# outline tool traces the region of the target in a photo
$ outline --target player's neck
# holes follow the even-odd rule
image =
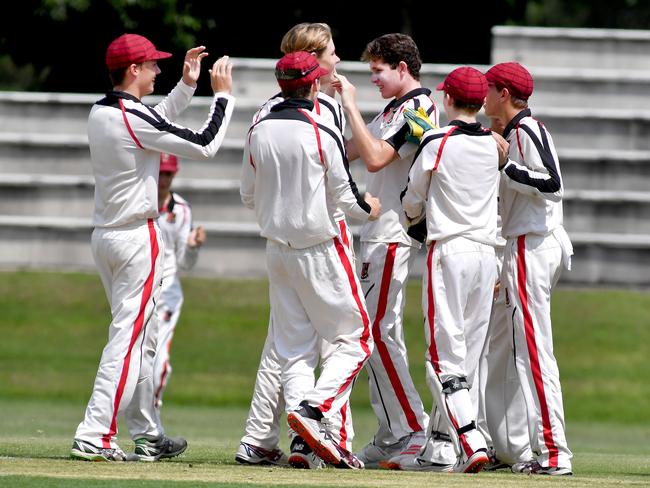
[[[161,209],[166,208],[170,199],[171,193],[169,190],[165,192],[163,192],[159,190],[158,201],[158,208]]]
[[[399,91],[394,98],[398,99],[410,92],[417,89],[422,88],[420,81],[416,80],[409,76],[408,80],[405,80]]]

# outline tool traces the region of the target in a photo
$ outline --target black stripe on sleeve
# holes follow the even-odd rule
[[[320,104],[325,106],[332,114],[336,127],[341,131],[342,131],[342,125],[339,117],[336,110],[332,104],[327,101],[320,98],[318,98]]]
[[[344,167],[348,176],[348,181],[350,188],[354,195],[359,206],[369,214],[371,211],[371,207],[363,198],[363,196],[359,194],[358,188],[350,172],[349,166],[349,162],[346,155],[343,144],[339,136],[338,136],[331,129],[320,124],[317,124],[320,129],[328,133],[335,141],[340,151]]]
[[[545,141],[543,146],[530,127],[522,124],[520,126],[532,140],[542,160],[543,165],[548,171],[550,178],[546,179],[531,178],[527,171],[517,169],[514,165],[508,166],[505,170],[506,173],[513,181],[533,187],[543,193],[556,193],[561,187],[561,179],[557,170],[557,167],[549,146],[544,129],[540,126],[541,135]]]
[[[409,132],[409,128],[408,123],[405,122],[404,124],[394,135],[387,139],[385,141],[393,147],[397,152],[407,141],[407,136]]]
[[[173,125],[161,118],[154,118],[138,110],[124,108],[127,112],[139,117],[161,132],[167,132],[188,141],[201,146],[206,146],[210,144],[217,135],[222,124],[224,118],[228,100],[224,98],[219,98],[215,103],[214,109],[210,121],[207,126],[202,132],[198,133],[190,129]]]

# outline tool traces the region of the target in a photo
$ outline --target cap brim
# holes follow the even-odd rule
[[[151,60],[155,60],[164,59],[172,57],[172,54],[167,52],[160,51],[156,51],[152,57],[151,56]]]
[[[436,88],[436,90],[441,91],[445,90],[444,89],[444,81],[440,83],[439,83]]]

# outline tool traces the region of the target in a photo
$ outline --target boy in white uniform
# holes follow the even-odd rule
[[[520,63],[511,62],[494,65],[486,74],[489,86],[484,113],[505,127],[503,136],[510,144],[508,160],[503,168],[500,189],[500,205],[503,237],[507,240],[505,249],[502,276],[506,305],[513,329],[517,368],[527,408],[530,443],[536,458],[527,463],[513,465],[513,471],[537,474],[570,475],[572,454],[566,441],[562,395],[558,367],[553,351],[550,305],[551,293],[560,276],[563,267],[569,269],[573,248],[563,225],[562,195],[563,189],[558,157],[551,137],[543,124],[533,118],[527,102],[533,91],[533,78]]]
[[[381,199],[384,211],[377,221],[364,224],[360,238],[361,280],[371,319],[375,350],[367,366],[371,403],[378,420],[378,428],[373,439],[357,455],[369,467],[377,467],[381,461],[403,452],[417,451],[423,444],[424,432],[428,419],[410,374],[403,329],[403,314],[408,273],[421,243],[409,234],[399,198],[400,193],[406,185],[408,173],[417,145],[407,141],[408,126],[403,114],[406,108],[417,109],[422,108],[437,125],[438,115],[428,89],[422,88],[419,78],[421,63],[417,46],[409,36],[402,34],[387,34],[369,42],[362,56],[363,60],[369,62],[372,82],[377,85],[383,98],[393,100],[367,126],[356,106],[354,86],[342,75],[337,85],[353,136],[347,144],[349,160],[361,157],[370,173],[367,179],[367,190]]]
[[[160,329],[156,349],[153,372],[154,388],[154,404],[158,426],[164,432],[160,414],[163,394],[168,384],[172,371],[170,356],[171,344],[184,300],[179,274],[180,270],[189,270],[196,264],[200,247],[205,242],[206,236],[203,226],[193,228],[191,207],[188,202],[179,194],[171,191],[171,185],[178,171],[178,157],[167,153],[161,153],[160,164],[158,200],[159,213],[158,224],[164,241],[163,278],[160,298],[156,306]]]
[[[322,420],[330,417],[347,402],[354,380],[370,355],[372,348],[367,311],[353,267],[351,253],[341,242],[331,209],[337,205],[350,215],[363,220],[379,217],[380,202],[368,194],[362,199],[354,195],[344,163],[345,155],[340,134],[324,119],[313,112],[313,101],[319,89],[318,78],[327,73],[309,53],[300,51],[286,55],[276,64],[276,76],[286,100],[272,108],[270,113],[251,128],[245,144],[240,194],[244,205],[255,210],[262,236],[267,239],[267,259],[273,340],[282,369],[282,383],[287,409],[296,409],[288,413],[289,426],[326,462],[340,467],[357,468],[362,466],[350,459],[346,451],[327,437]],[[333,344],[336,350],[322,366],[320,375],[315,385],[313,370],[316,366],[321,338]]]
[[[244,464],[261,465],[267,464],[284,465],[289,461],[279,447],[280,417],[284,410],[281,385],[280,367],[272,337],[271,323],[257,373],[253,396],[245,427],[245,434],[242,438],[235,457],[236,461]],[[281,43],[281,49],[284,54],[299,51],[306,51],[316,57],[320,66],[330,72],[320,79],[320,90],[314,102],[314,113],[323,117],[333,124],[340,132],[343,139],[346,121],[340,104],[334,99],[335,91],[330,82],[337,64],[340,60],[336,53],[331,31],[327,24],[319,23],[302,23],[294,26],[284,36]],[[329,431],[335,441],[343,448],[351,450],[354,433],[352,423],[351,411],[349,402],[342,407],[339,413],[330,419]],[[318,468],[322,466],[322,460],[312,453],[305,443],[301,451],[292,448],[292,462],[294,466],[301,462],[304,468]],[[337,207],[334,211],[334,218],[340,231],[342,243],[353,253],[353,237],[343,212]],[[270,113],[272,107],[285,100],[282,94],[278,93],[264,104],[253,117],[253,124],[260,120]],[[325,361],[333,351],[332,345],[322,340],[321,361]],[[300,439],[294,438],[294,442],[300,442]]]
[[[77,428],[71,451],[72,458],[97,461],[155,460],[175,456],[183,452],[187,445],[184,439],[170,439],[161,432],[155,420],[152,371],[158,326],[154,307],[160,293],[164,246],[156,221],[158,214],[157,199],[160,152],[168,152],[196,159],[208,159],[215,155],[222,141],[232,114],[234,99],[230,94],[232,84],[231,65],[226,57],[219,59],[210,70],[214,99],[202,130],[196,132],[170,122],[188,106],[195,89],[205,48],[201,46],[188,51],[184,62],[183,78],[166,98],[154,108],[141,103],[140,98],[153,92],[155,77],[161,72],[156,61],[172,55],[158,50],[149,40],[136,34],[124,34],[108,45],[106,60],[114,89],[92,107],[88,122],[88,136],[95,183],[95,205],[92,250],[111,308],[112,319],[107,344],[103,351],[93,389],[83,420]],[[117,414],[124,412],[129,432],[136,443],[135,456],[125,454],[116,443]]]
[[[427,235],[427,268],[424,274],[422,301],[427,348],[426,357],[427,382],[432,392],[443,429],[435,427],[430,430],[446,432],[455,443],[457,463],[448,465],[427,462],[425,458],[417,458],[410,464],[405,460],[396,468],[438,471],[477,472],[488,462],[486,441],[477,429],[478,395],[469,392],[478,388],[477,374],[479,358],[484,345],[490,315],[496,272],[494,247],[497,227],[497,200],[499,156],[497,144],[489,131],[476,121],[476,114],[483,104],[487,90],[487,83],[483,74],[474,68],[462,67],[451,72],[437,90],[444,90],[444,107],[450,121],[449,126],[425,132],[409,174],[409,182],[401,203],[407,216],[413,224],[426,217]]]

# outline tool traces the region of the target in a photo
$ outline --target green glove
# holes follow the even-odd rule
[[[404,110],[404,116],[409,127],[409,133],[407,136],[407,140],[416,144],[420,143],[422,137],[426,131],[437,128],[436,124],[430,120],[423,107],[420,107],[416,110],[408,108]]]

